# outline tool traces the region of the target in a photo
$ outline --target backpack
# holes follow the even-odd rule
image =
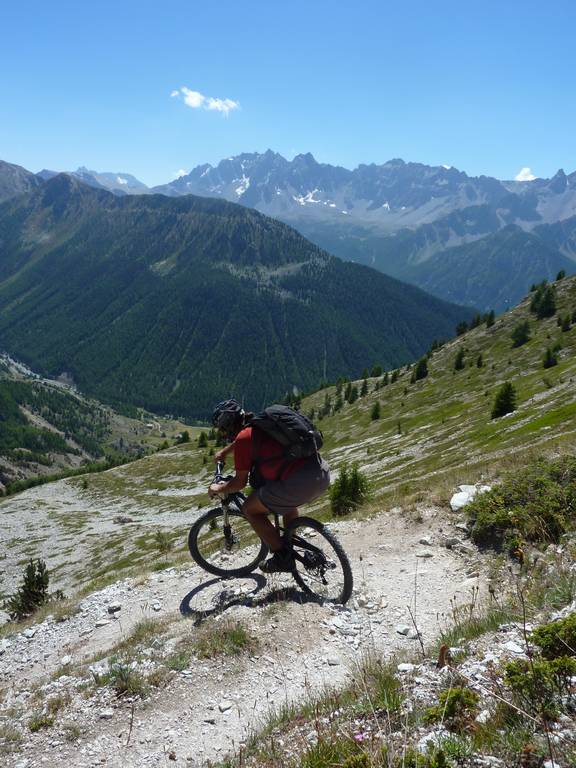
[[[279,458],[285,459],[278,472],[277,479],[279,479],[287,466],[296,459],[310,457],[316,455],[323,444],[323,435],[307,417],[287,406],[281,405],[273,405],[251,418],[250,425],[253,429],[253,465],[250,475],[250,485],[254,488],[261,487],[266,482],[259,471],[259,465],[269,461],[275,461]],[[283,452],[277,456],[259,461],[257,456],[258,436],[259,430],[265,433],[276,441],[283,448]]]

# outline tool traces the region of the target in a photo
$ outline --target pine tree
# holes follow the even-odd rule
[[[358,398],[358,389],[356,385],[352,385],[351,387],[350,394],[348,400],[349,404],[353,404]]]
[[[495,321],[495,314],[494,310],[490,310],[484,317],[487,329],[493,326]]]
[[[512,332],[511,337],[513,341],[513,348],[519,347],[526,343],[530,338],[530,326],[528,321],[525,321],[517,325],[516,325]]]
[[[554,351],[548,347],[544,355],[543,362],[543,368],[545,369],[550,368],[556,365],[558,361],[556,355]]]
[[[384,374],[382,382],[382,386],[388,386],[389,384],[389,375],[387,371]]]
[[[480,353],[477,358],[476,362],[476,366],[479,368],[482,368],[484,364],[482,354]]]
[[[496,395],[491,414],[492,419],[500,417],[512,412],[516,409],[516,390],[510,382],[505,382],[499,389]]]
[[[399,376],[399,369],[394,369],[396,370],[392,371],[390,383],[394,383],[398,380]]]
[[[571,326],[570,315],[566,315],[563,319],[561,323],[561,328],[562,332],[566,332],[569,331]]]
[[[533,295],[530,306],[530,310],[540,319],[551,317],[556,313],[556,295],[553,287],[543,282],[537,288]]]
[[[361,377],[362,379],[366,379],[369,377],[369,373],[368,368],[365,368],[362,373]]]
[[[48,592],[49,574],[44,561],[40,559],[34,560],[30,559],[25,569],[22,583],[15,594],[6,599],[2,607],[9,615],[12,620],[19,621],[29,616],[41,606],[50,600],[50,596]],[[53,597],[63,598],[63,594],[59,590]]]
[[[458,336],[462,335],[467,332],[468,328],[468,324],[466,321],[462,321],[457,324],[456,329],[456,333]]]
[[[203,431],[202,431],[199,436],[198,440],[198,444],[197,442],[199,448],[203,448],[207,447],[208,443],[207,434]]]
[[[464,369],[465,365],[464,358],[465,354],[463,349],[460,349],[457,353],[454,364],[454,370],[457,371]]]
[[[422,357],[418,362],[413,372],[411,379],[411,384],[419,380],[426,378],[428,375],[428,370],[427,361],[426,357]]]
[[[376,420],[380,419],[381,411],[380,401],[376,401],[373,406],[371,412],[371,420]]]
[[[364,378],[363,381],[361,389],[360,394],[361,397],[365,396],[368,392],[368,383],[367,378]]]
[[[382,374],[382,366],[380,365],[374,365],[371,372],[371,377],[380,377]]]
[[[556,277],[556,281],[559,281],[565,278],[566,276],[566,271],[563,269],[561,269],[558,273]]]
[[[346,402],[350,402],[350,399],[352,387],[352,384],[349,380],[346,385],[345,391],[344,394],[344,399]]]

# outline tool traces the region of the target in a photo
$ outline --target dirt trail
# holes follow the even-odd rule
[[[446,623],[453,597],[466,602],[483,571],[482,559],[473,551],[464,554],[445,548],[446,538],[463,535],[446,524],[446,510],[426,509],[421,522],[414,523],[395,510],[366,521],[342,521],[333,526],[350,556],[355,579],[354,597],[346,608],[291,601],[271,604],[269,598],[274,589],[286,584],[287,576],[264,579],[263,575],[223,582],[209,576],[195,566],[155,573],[142,585],[125,579],[83,600],[80,613],[61,623],[43,622],[30,639],[21,634],[11,639],[0,657],[0,687],[10,689],[3,705],[12,707],[14,723],[23,730],[37,705],[29,689],[60,669],[62,674],[42,690],[45,696],[69,694],[72,700],[50,727],[27,735],[20,753],[9,757],[7,765],[31,768],[49,763],[53,766],[152,766],[177,763],[200,767],[241,745],[270,712],[288,702],[297,702],[328,685],[342,684],[354,671],[362,656],[374,650],[387,656],[400,649],[416,652],[419,642],[398,633],[399,627],[412,625],[407,606],[412,606],[424,644],[431,643]],[[73,673],[74,666],[128,636],[142,617],[166,618],[168,633],[152,642],[149,656],[159,649],[168,653],[178,638],[198,631],[194,621],[199,610],[215,613],[206,622],[220,621],[225,617],[242,621],[261,643],[256,655],[212,660],[195,660],[145,700],[118,699],[106,686],[85,697],[79,680]],[[64,738],[74,728],[83,732],[79,741],[71,745]],[[106,609],[115,601],[122,606],[112,617]]]

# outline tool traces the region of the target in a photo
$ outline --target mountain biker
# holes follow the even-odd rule
[[[273,513],[283,516],[285,527],[298,516],[298,507],[315,499],[328,488],[330,481],[328,464],[317,455],[286,461],[281,444],[262,431],[249,425],[254,414],[246,412],[236,400],[231,399],[219,403],[214,410],[212,423],[230,443],[215,454],[215,461],[225,461],[227,455],[233,451],[235,475],[232,479],[210,484],[208,491],[209,496],[236,492],[246,487],[257,458],[260,477],[259,486],[247,499],[243,507],[243,513],[259,536],[270,548],[273,556],[260,564],[260,569],[266,573],[292,571],[293,561],[291,553],[284,545],[281,536],[266,515]],[[254,474],[253,470],[251,479],[252,485]]]

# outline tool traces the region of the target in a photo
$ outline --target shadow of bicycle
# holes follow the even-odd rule
[[[265,577],[260,574],[251,574],[243,578],[231,579],[214,578],[201,583],[189,592],[181,601],[179,610],[182,615],[192,619],[196,627],[209,617],[221,614],[235,606],[242,606],[250,608],[257,608],[283,602],[293,602],[298,604],[313,603],[322,604],[322,600],[315,596],[309,595],[291,585],[272,588],[264,592],[269,583]],[[253,586],[249,589],[246,582],[253,582]]]

